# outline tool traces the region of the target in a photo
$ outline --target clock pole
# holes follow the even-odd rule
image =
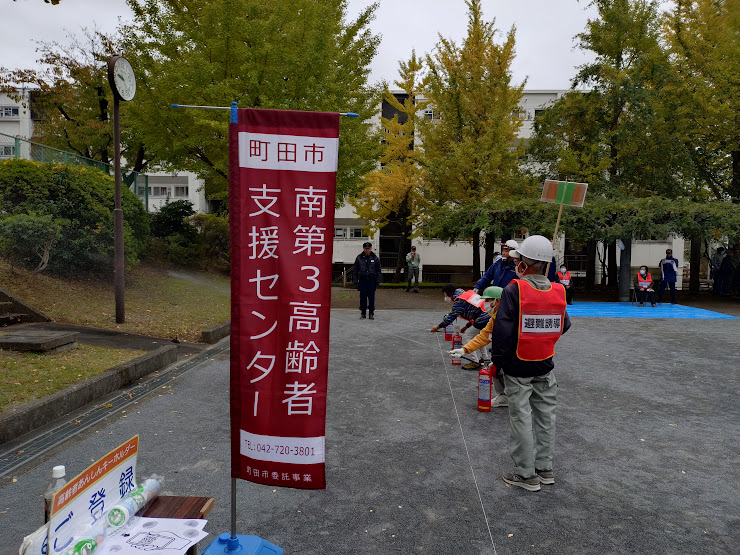
[[[120,104],[118,95],[114,93],[113,117],[114,121],[114,157],[115,189],[114,222],[114,280],[116,323],[125,323],[124,291],[125,287],[124,262],[124,235],[123,214],[121,200],[121,169],[120,156],[121,152],[120,137]]]
[[[122,206],[121,175],[120,114],[120,100],[130,100],[134,97],[136,88],[135,76],[129,62],[121,55],[115,55],[108,61],[108,78],[114,96],[113,113],[114,137],[114,170],[115,190],[114,213],[114,279],[116,323],[124,323],[125,319],[124,294],[125,281],[124,266],[124,231]]]

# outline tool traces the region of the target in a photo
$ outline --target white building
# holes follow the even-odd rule
[[[335,213],[334,250],[334,266],[335,274],[353,264],[355,258],[362,250],[362,243],[368,240],[372,242],[374,251],[380,256],[384,272],[393,273],[395,269],[399,238],[380,230],[371,238],[363,236],[362,228],[366,223],[359,219],[352,206],[346,203]],[[418,237],[412,241],[421,257],[420,279],[433,282],[461,282],[470,280],[470,268],[472,264],[472,245],[464,241],[449,245],[443,241]],[[632,241],[631,266],[636,270],[641,265],[647,265],[655,276],[659,261],[665,256],[665,249],[671,248],[681,264],[688,267],[688,261],[683,258],[685,240],[681,237],[672,235],[663,240],[651,241]],[[532,136],[534,119],[542,111],[568,91],[562,90],[524,90],[518,112],[523,121],[518,134],[524,141]],[[586,253],[573,254],[565,237],[561,236],[556,246],[555,256],[559,264],[566,261],[572,276],[585,279]],[[391,106],[385,102],[380,113],[372,120],[376,126],[380,126],[380,114],[389,119],[393,114]],[[605,258],[604,245],[599,243],[596,267],[596,282],[602,278],[598,257]],[[481,265],[485,259],[485,249],[480,246]],[[425,116],[433,118],[433,111],[427,108]],[[682,276],[679,271],[677,287],[681,288]],[[398,95],[403,96],[403,91],[393,91]],[[522,241],[525,237],[514,237],[515,240]]]

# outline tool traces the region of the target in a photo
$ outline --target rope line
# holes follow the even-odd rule
[[[455,413],[465,449],[474,483],[481,507],[493,549],[495,555],[497,552],[493,538],[489,522],[482,498],[480,490],[475,473],[465,437],[459,413],[457,407],[450,379],[448,366],[445,362],[444,355],[441,346],[439,336],[437,336],[437,342],[440,349],[440,355],[445,372],[452,401]]]

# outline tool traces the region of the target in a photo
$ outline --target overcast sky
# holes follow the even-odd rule
[[[485,20],[496,19],[496,26],[503,34],[516,24],[516,57],[513,67],[514,80],[517,84],[527,77],[526,89],[567,89],[576,67],[590,60],[589,56],[574,48],[574,36],[584,30],[588,17],[594,17],[595,10],[587,7],[587,0],[482,0]],[[120,20],[129,20],[132,15],[124,0],[62,0],[58,6],[44,4],[43,0],[3,0],[3,9],[0,21],[0,68],[32,68],[37,57],[35,40],[66,42],[67,33],[78,34],[80,28],[96,26],[105,32],[113,32]],[[441,35],[459,43],[466,33],[467,19],[465,0],[382,0],[371,25],[373,32],[382,34],[382,41],[372,67],[371,81],[388,80],[391,84],[398,76],[398,60],[407,60],[414,48],[419,56],[431,52]],[[353,18],[373,0],[348,0],[349,16]]]

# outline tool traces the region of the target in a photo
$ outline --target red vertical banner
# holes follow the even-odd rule
[[[315,489],[325,489],[325,431],[335,191],[338,150],[339,114],[311,112],[239,109],[238,122],[230,125],[229,197],[230,201],[232,307],[231,334],[231,419],[232,477],[269,485]]]

